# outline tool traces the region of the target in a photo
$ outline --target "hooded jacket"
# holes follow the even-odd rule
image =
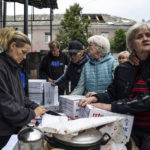
[[[60,53],[60,55],[58,57],[54,56],[49,52],[48,55],[45,56],[42,61],[40,65],[39,74],[41,79],[47,79],[48,77],[53,79],[54,80],[58,79],[64,72],[65,66],[66,65],[70,64],[69,63],[69,59],[66,54]]]

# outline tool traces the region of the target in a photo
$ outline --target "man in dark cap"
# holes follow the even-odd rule
[[[70,64],[69,64],[67,69],[65,73],[59,78],[51,83],[53,84],[51,85],[58,85],[58,86],[70,81],[71,83],[71,89],[70,93],[77,85],[78,81],[79,81],[81,72],[84,65],[88,60],[88,57],[84,52],[82,43],[76,40],[72,41],[69,45],[68,50],[69,48],[69,53],[71,60]]]

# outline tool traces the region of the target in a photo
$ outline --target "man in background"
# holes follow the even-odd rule
[[[68,65],[69,63],[69,58],[65,54],[60,51],[60,45],[58,41],[52,41],[48,44],[50,49],[50,50],[48,54],[44,57],[40,65],[39,74],[40,78],[43,79],[47,79],[48,82],[53,82],[51,81],[56,80],[64,73],[65,65]],[[63,85],[59,85],[58,87],[59,91],[59,95],[64,95],[64,92],[66,88],[66,86],[64,83]]]

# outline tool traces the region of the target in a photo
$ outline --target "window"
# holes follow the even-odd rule
[[[31,40],[31,34],[28,34],[28,37],[31,42],[32,38]]]
[[[50,39],[50,32],[46,32],[45,35],[45,43],[49,43]]]

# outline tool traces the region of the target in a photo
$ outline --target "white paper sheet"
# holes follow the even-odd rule
[[[12,135],[9,140],[6,146],[1,149],[3,150],[14,150],[15,147],[18,141],[17,135]]]
[[[123,119],[122,117],[116,116],[110,116],[112,117],[106,116],[108,117],[96,118],[82,118],[74,120],[71,120],[63,122],[62,121],[58,122],[57,122],[54,124],[50,123],[49,125],[47,122],[48,119],[47,118],[44,122],[45,122],[44,124],[43,121],[42,120],[41,130],[48,133],[55,133],[65,135],[70,134],[81,131],[87,129],[94,128],[100,126],[117,121]],[[53,122],[52,120],[51,122]],[[55,116],[54,117],[55,119]]]

